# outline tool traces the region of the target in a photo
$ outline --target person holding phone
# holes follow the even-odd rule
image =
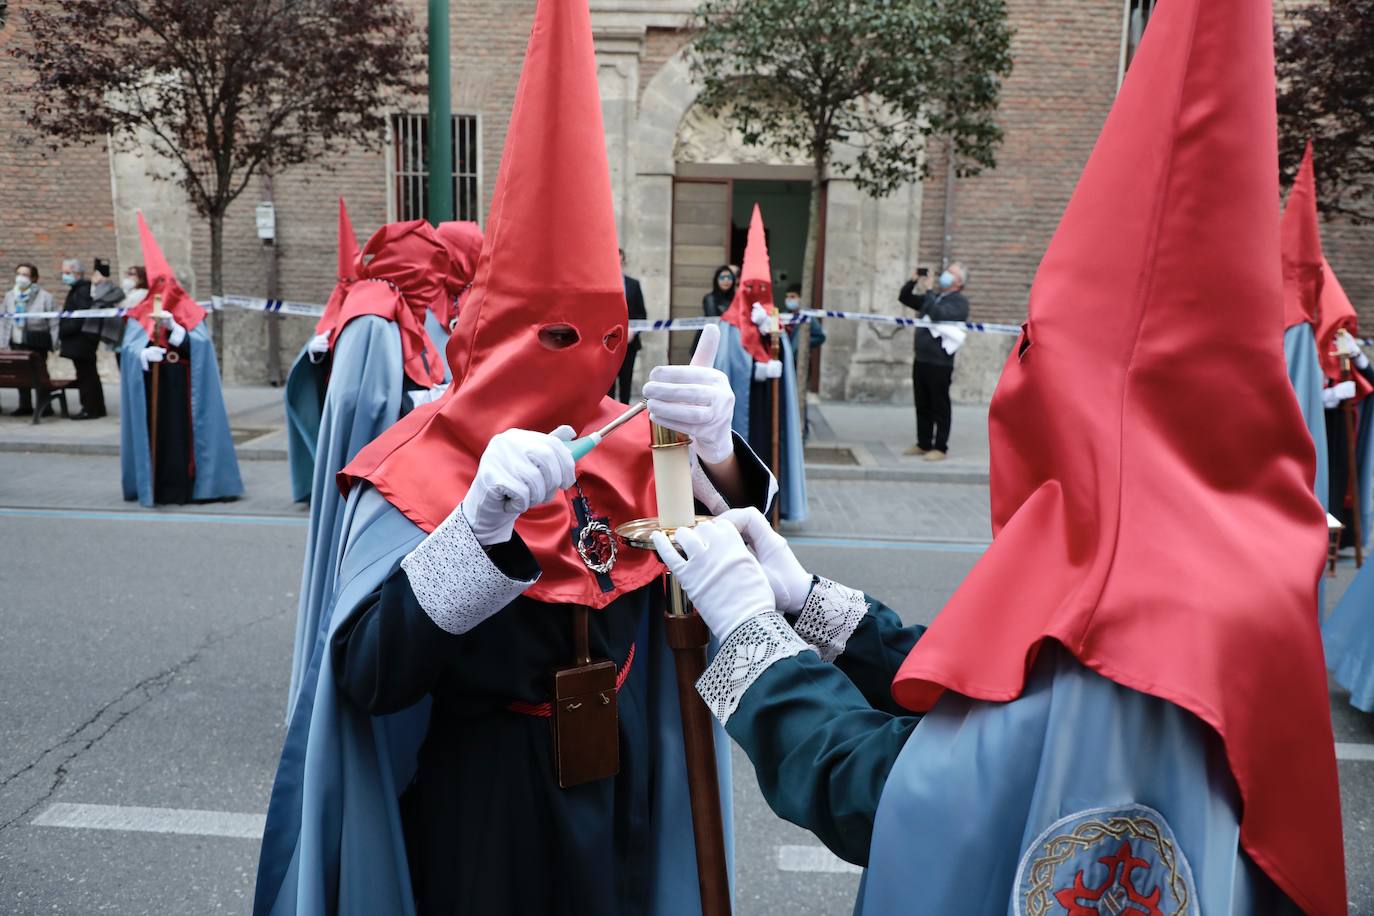
[[[962,329],[923,328],[916,328],[912,378],[916,412],[917,442],[903,453],[908,456],[923,456],[926,461],[943,461],[947,457],[952,415],[950,393],[955,354],[962,340]],[[962,292],[968,275],[965,266],[953,261],[940,275],[938,291],[933,286],[928,268],[918,267],[899,293],[899,302],[933,322],[965,322],[969,316],[969,302]]]

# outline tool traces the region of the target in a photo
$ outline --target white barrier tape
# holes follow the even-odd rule
[[[977,333],[1005,335],[1019,335],[1022,329],[1016,325],[979,322],[933,322],[925,318],[834,310],[805,309],[794,315],[782,315],[783,322],[789,324],[797,322],[800,316],[888,324],[903,327],[934,327],[938,325],[952,326]],[[227,295],[198,303],[209,310],[230,308],[240,310],[318,318],[324,314],[324,306],[290,301],[233,295]],[[713,317],[694,317],[682,319],[648,320],[630,320],[628,330],[637,333],[697,331],[721,319]],[[108,318],[125,316],[129,310],[115,308],[72,311],[16,313],[0,311],[0,319],[9,318],[21,322],[27,319],[78,318]],[[1362,346],[1374,345],[1374,339],[1362,338],[1357,341]]]

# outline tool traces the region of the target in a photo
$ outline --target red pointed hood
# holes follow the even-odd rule
[[[400,331],[405,375],[417,384],[430,388],[443,382],[443,359],[425,329],[425,312],[440,304],[446,294],[445,281],[449,267],[447,250],[430,224],[423,220],[386,224],[374,234],[354,263],[358,281],[351,285],[345,296],[337,324],[340,331],[353,319],[362,315],[374,315],[396,322]]]
[[[436,231],[449,252],[450,269],[446,279],[448,296],[444,298],[442,311],[436,311],[436,316],[445,328],[449,329],[459,313],[459,307],[473,283],[483,243],[483,235],[477,223],[468,221],[449,221],[439,224]]]
[[[752,320],[752,305],[762,304],[770,313],[776,311],[772,290],[771,269],[764,225],[759,207],[756,203],[752,213],[740,278],[731,304],[721,319],[739,329],[742,344],[756,362],[766,362],[772,359],[770,346]]]
[[[1317,325],[1323,274],[1323,255],[1318,220],[1313,162],[1313,147],[1309,140],[1286,205],[1281,222],[1281,238],[1285,310],[1284,323],[1286,328],[1305,322]]]
[[[339,197],[337,237],[336,284],[326,305],[325,312],[315,326],[315,334],[329,334],[331,350],[337,339],[336,331],[342,311],[343,303],[351,286],[358,278],[359,248],[343,197]]]
[[[421,528],[429,531],[446,518],[464,496],[490,437],[513,426],[547,432],[565,423],[584,433],[615,417],[624,406],[604,396],[623,361],[627,320],[587,0],[539,0],[512,116],[476,279],[447,348],[455,382],[444,399],[412,413],[365,449],[340,476],[343,487],[364,478]],[[576,524],[570,497],[525,513],[515,528],[539,560],[543,576],[526,594],[539,600],[601,606],[661,575],[661,567],[650,552],[622,550],[610,577],[614,587],[604,592],[575,551],[571,534]],[[612,525],[655,514],[647,421],[642,416],[578,463],[579,479],[596,514],[608,516]]]
[[[154,327],[151,317],[155,298],[161,295],[163,311],[170,312],[175,320],[189,331],[193,329],[202,322],[206,314],[205,310],[182,288],[140,211],[137,216],[145,269],[148,282],[148,295],[134,308],[127,315],[141,324],[151,340],[154,336]]]
[[[1311,490],[1315,456],[1287,376],[1281,344],[1282,293],[1272,12],[1269,0],[1167,0],[1161,1],[1032,286],[1027,331],[1008,359],[989,412],[994,542],[901,667],[892,687],[895,698],[911,710],[928,710],[945,689],[990,702],[1018,698],[1042,641],[1055,639],[1092,671],[1190,710],[1219,734],[1242,798],[1241,842],[1256,862],[1305,912],[1327,916],[1346,912],[1339,797],[1317,608],[1317,587],[1327,538],[1322,511]]]
[[[1344,329],[1353,336],[1359,338],[1358,319],[1354,308],[1328,263],[1323,257],[1322,263],[1323,279],[1318,311],[1317,340],[1318,351],[1324,373],[1331,382],[1339,382],[1350,378],[1356,383],[1358,401],[1369,395],[1372,390],[1368,381],[1359,372],[1347,373],[1342,367],[1340,358],[1335,355],[1335,339],[1338,331]]]

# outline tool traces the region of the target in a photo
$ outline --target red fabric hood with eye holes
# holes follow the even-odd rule
[[[148,282],[148,295],[135,307],[129,311],[127,317],[137,321],[149,336],[150,341],[154,339],[154,326],[151,318],[155,297],[162,296],[162,310],[171,313],[172,317],[189,332],[203,321],[206,311],[182,288],[140,211],[137,216],[146,275]]]
[[[1284,324],[1286,329],[1305,322],[1316,326],[1319,319],[1324,260],[1319,230],[1313,162],[1313,146],[1309,140],[1284,210],[1281,223],[1281,239],[1285,311]]]
[[[448,296],[444,297],[441,309],[436,309],[435,314],[445,329],[449,330],[473,282],[483,243],[483,235],[477,223],[468,221],[449,221],[439,224],[436,231],[449,253],[450,269],[446,279]]]
[[[358,279],[359,248],[343,197],[339,197],[337,231],[336,284],[326,305],[324,314],[317,323],[314,333],[330,335],[329,344],[332,351],[338,335],[334,332],[338,329],[344,301],[350,288]]]
[[[1027,333],[1008,359],[990,407],[992,544],[904,662],[892,685],[895,699],[910,710],[929,710],[944,691],[999,703],[1020,697],[1040,645],[1052,639],[1106,679],[1187,709],[1218,734],[1241,797],[1240,842],[1255,862],[1306,914],[1334,916],[1347,912],[1339,791],[1317,599],[1327,540],[1324,514],[1312,491],[1315,452],[1288,379],[1281,338],[1283,314],[1272,8],[1271,0],[1161,0],[1032,285]]]
[[[395,322],[400,330],[404,370],[407,377],[422,387],[434,387],[443,382],[443,355],[438,351],[425,328],[425,313],[441,305],[447,294],[445,281],[449,268],[448,252],[431,225],[422,219],[384,225],[371,238],[356,261],[357,281],[347,290],[336,326],[341,330],[355,317],[373,315]]]
[[[464,498],[489,438],[511,427],[549,432],[564,423],[585,434],[617,416],[625,406],[605,396],[625,356],[627,319],[587,0],[539,0],[510,124],[477,275],[446,349],[454,381],[444,398],[415,410],[363,450],[339,476],[342,489],[364,479],[425,532],[434,530]],[[601,607],[660,576],[663,569],[652,551],[621,549],[611,574],[612,590],[604,593],[574,548],[572,492],[522,515],[515,528],[538,559],[543,575],[525,594],[540,601]],[[595,515],[609,517],[611,526],[656,514],[647,418],[640,416],[578,463],[578,476]],[[558,328],[559,334],[540,336],[546,328]]]
[[[752,305],[762,304],[771,313],[776,311],[772,290],[771,269],[764,224],[759,206],[754,204],[741,271],[731,305],[721,319],[739,329],[742,345],[756,362],[769,362],[772,358],[770,346],[752,320]]]

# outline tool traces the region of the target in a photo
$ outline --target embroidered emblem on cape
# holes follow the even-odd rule
[[[1165,818],[1158,812],[1141,804],[1082,811],[1056,821],[1025,850],[1020,861],[1014,893],[1014,916],[1196,916],[1196,893],[1190,867]]]

